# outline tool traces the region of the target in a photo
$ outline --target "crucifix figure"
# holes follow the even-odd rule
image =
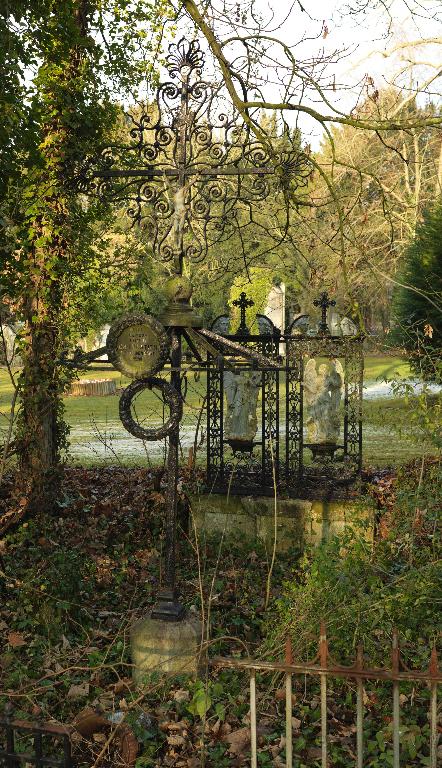
[[[313,302],[314,306],[321,308],[321,321],[319,324],[319,329],[318,329],[321,334],[328,334],[330,333],[327,322],[327,309],[332,306],[336,306],[336,301],[329,298],[328,293],[326,292],[322,292],[319,298]]]
[[[238,124],[237,115],[219,114],[219,91],[202,80],[203,55],[197,41],[187,42],[183,39],[169,46],[167,65],[170,80],[159,86],[155,100],[144,109],[139,117],[129,115],[131,144],[107,146],[98,157],[87,161],[76,184],[81,192],[97,194],[109,202],[128,202],[128,214],[133,221],[148,227],[154,259],[169,265],[171,276],[165,285],[169,304],[159,319],[167,331],[170,341],[170,383],[181,402],[182,342],[184,338],[195,359],[202,361],[200,348],[215,360],[227,352],[268,366],[273,364],[258,354],[201,327],[202,323],[190,304],[192,289],[190,282],[184,275],[184,267],[202,261],[211,245],[230,240],[234,226],[240,226],[235,211],[238,202],[244,202],[242,217],[249,224],[254,224],[252,209],[269,196],[271,189],[268,179],[272,176],[279,185],[294,166],[290,152],[270,157],[266,148],[251,135],[248,126]],[[157,618],[179,620],[184,614],[175,594],[175,563],[179,430],[179,422],[169,433],[167,508],[165,530],[165,570],[164,585],[152,615]],[[240,299],[241,319],[240,332],[246,336],[245,309],[253,304],[242,292]],[[295,173],[305,183],[311,169],[300,169],[299,163]]]
[[[237,335],[248,336],[250,332],[246,324],[246,309],[250,307],[254,306],[254,300],[248,299],[246,294],[243,290],[240,294],[239,299],[232,301],[233,306],[240,308],[240,324],[237,330]]]

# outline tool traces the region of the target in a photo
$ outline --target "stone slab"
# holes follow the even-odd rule
[[[256,518],[243,514],[230,514],[223,512],[207,512],[201,519],[201,523],[205,531],[210,534],[216,533],[233,534],[243,537],[255,539],[256,535]]]
[[[369,502],[365,502],[363,507],[359,501],[341,501],[331,502],[320,500],[322,501],[313,501],[310,518],[306,521],[305,534],[305,538],[306,544],[313,545],[317,545],[328,540],[334,536],[343,533],[346,527],[362,521],[372,521],[374,518],[374,507],[370,506]]]
[[[293,547],[301,550],[306,546],[316,545],[343,531],[346,526],[362,519],[373,520],[373,507],[364,501],[364,505],[356,500],[330,502],[322,500],[310,501],[306,500],[277,498],[277,551],[281,552]],[[267,497],[227,497],[217,494],[192,497],[191,502],[197,530],[209,533],[223,533],[264,541],[267,547],[273,547],[274,535],[274,499]]]
[[[273,497],[258,497],[256,498],[248,496],[249,497],[240,497],[241,506],[244,512],[252,516],[265,516],[274,517],[275,502]],[[277,498],[277,513],[279,517],[298,518],[305,518],[310,512],[312,508],[312,502],[298,499],[289,499]]]
[[[286,552],[289,548],[302,549],[304,540],[304,530],[303,521],[290,516],[282,516],[278,514],[276,522],[276,552]],[[257,518],[257,538],[264,543],[269,554],[273,549],[275,537],[275,519],[269,515],[262,515]]]
[[[152,619],[150,615],[134,624],[131,633],[131,655],[134,666],[133,671],[133,679],[138,686],[142,686],[150,675],[157,673],[168,675],[175,674],[185,674],[197,676],[200,665],[202,629],[200,620],[195,616],[188,615],[181,621],[175,622]]]

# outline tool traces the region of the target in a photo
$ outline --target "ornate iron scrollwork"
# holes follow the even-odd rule
[[[135,109],[126,116],[131,142],[106,146],[97,156],[88,159],[79,172],[76,181],[77,189],[86,194],[94,194],[108,201],[127,204],[127,211],[133,223],[140,222],[149,233],[154,256],[165,262],[186,259],[192,262],[202,261],[211,246],[228,242],[236,230],[250,226],[259,227],[260,203],[272,193],[286,194],[288,188],[305,186],[311,171],[308,155],[298,149],[274,149],[260,142],[232,108],[223,109],[224,98],[220,89],[202,78],[204,57],[198,42],[182,40],[170,46],[166,64],[170,79],[160,85],[151,102],[137,113]],[[259,228],[263,236],[268,234],[268,224]]]

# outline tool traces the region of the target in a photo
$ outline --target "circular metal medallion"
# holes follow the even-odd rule
[[[119,319],[111,326],[106,343],[108,358],[115,368],[130,378],[139,379],[156,373],[164,366],[168,358],[170,350],[170,340],[163,325],[156,320],[153,316],[141,313],[131,313]]]
[[[121,421],[128,432],[139,439],[150,441],[160,440],[168,436],[179,424],[182,417],[183,406],[181,396],[172,385],[163,379],[156,377],[148,377],[131,383],[123,392],[120,398],[119,409]],[[159,427],[153,428],[146,428],[139,424],[132,416],[131,407],[133,398],[145,389],[152,389],[153,387],[159,389],[163,396],[164,402],[170,407],[170,418],[163,424]]]

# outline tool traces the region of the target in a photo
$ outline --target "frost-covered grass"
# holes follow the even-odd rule
[[[163,443],[144,445],[127,433],[120,422],[118,410],[119,395],[100,397],[65,397],[66,417],[71,429],[71,462],[87,465],[107,463],[120,463],[125,465],[144,464],[149,461],[156,463],[162,459],[164,447]],[[402,399],[382,396],[371,399],[376,384],[387,379],[403,379],[410,375],[408,364],[399,357],[382,357],[368,356],[365,361],[365,374],[364,379],[367,396],[364,405],[364,453],[365,461],[372,464],[395,464],[421,454],[425,447],[409,434],[406,425],[406,405]],[[197,383],[190,374],[182,431],[183,452],[185,456],[193,443],[195,427],[201,407],[205,384],[204,373]],[[162,420],[162,405],[155,392],[146,392],[137,400],[139,416],[151,425]],[[13,390],[6,369],[0,369],[0,410],[4,415],[1,419],[1,430],[6,426],[6,419]],[[116,378],[118,387],[125,387],[128,382],[118,371],[100,371],[95,369],[82,374],[82,378]],[[397,426],[405,423],[401,433],[397,433]],[[284,391],[281,395],[281,406],[284,411]],[[201,427],[205,432],[205,421],[203,417]]]

